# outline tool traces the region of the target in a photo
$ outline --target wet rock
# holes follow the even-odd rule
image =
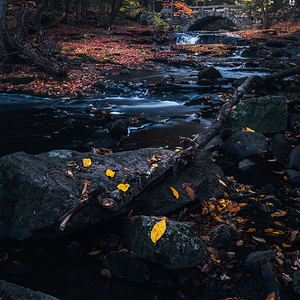
[[[110,270],[113,278],[123,279],[127,281],[141,283],[146,281],[150,279],[150,271],[143,259],[139,257],[134,254],[127,251],[114,251],[109,254],[102,262],[102,267]]]
[[[122,75],[130,75],[130,71],[127,69],[122,69],[119,74]]]
[[[271,213],[275,212],[276,211],[275,207],[274,207],[271,205],[266,204],[262,203],[260,203],[259,206],[260,211],[261,211],[268,214]]]
[[[289,168],[293,169],[298,170],[300,171],[300,146],[297,146],[296,148],[291,151],[290,155],[290,159],[288,167]]]
[[[300,92],[300,86],[295,84],[295,83],[292,82],[287,88],[284,89],[286,90],[284,91],[293,93]]]
[[[217,84],[221,85],[225,85],[231,82],[231,79],[227,78],[218,78],[216,81]]]
[[[300,184],[300,171],[295,170],[291,169],[286,169],[286,172],[288,176],[289,181],[293,184],[297,185]]]
[[[7,265],[6,269],[6,273],[13,274],[31,274],[33,271],[33,265],[30,263],[21,263],[15,264],[11,263]]]
[[[215,68],[214,67],[210,67],[199,71],[198,76],[198,80],[205,79],[207,79],[214,80],[218,78],[222,78],[222,76],[219,71]]]
[[[232,226],[224,225],[220,225],[211,231],[209,235],[211,239],[213,247],[220,249],[231,250],[235,243],[237,239],[237,235],[235,230]]]
[[[266,250],[268,251],[256,251],[249,254],[246,259],[243,265],[250,268],[261,264],[262,263],[269,261],[275,257],[276,256],[275,252],[271,250]]]
[[[300,295],[300,270],[296,271],[293,274],[293,286],[294,292],[298,295]]]
[[[93,143],[93,147],[96,148],[105,148],[110,149],[116,147],[117,147],[117,140],[113,139],[107,131],[108,130],[101,129],[99,129],[95,131],[93,135],[95,136],[97,140]]]
[[[101,93],[105,95],[117,95],[115,96],[130,94],[128,93],[132,92],[132,87],[130,87],[122,83],[117,82],[105,81],[99,81],[92,86],[92,89],[96,90],[99,93]]]
[[[276,48],[282,48],[286,47],[286,42],[278,40],[271,40],[267,42],[266,45],[267,47]]]
[[[130,210],[129,203],[148,185],[165,171],[172,163],[171,155],[172,151],[151,148],[105,155],[56,150],[49,153],[42,153],[35,156],[20,152],[5,156],[0,159],[0,239],[7,238],[22,240],[32,237],[48,236],[52,237],[61,236],[60,223],[75,207],[80,208],[68,221],[65,228],[67,232],[83,229],[101,221],[107,221]],[[89,199],[81,206],[83,184],[81,180],[88,180],[91,184],[88,188]],[[148,159],[154,155],[163,156],[157,168],[149,166]],[[82,158],[91,158],[92,164],[88,169],[82,166]],[[117,189],[119,183],[129,184],[130,188],[126,193]],[[116,171],[114,179],[105,175],[107,168]],[[71,170],[78,184],[64,174],[67,170]],[[68,167],[67,162],[74,161],[79,167]]]
[[[287,126],[287,105],[285,97],[279,96],[268,96],[252,99],[246,99],[239,102],[236,109],[231,111],[230,118],[233,127],[239,128],[244,127],[248,127],[258,132],[263,133],[276,133],[281,132],[285,130]]]
[[[233,156],[241,160],[249,157],[258,155],[259,151],[267,151],[267,143],[264,136],[260,133],[245,131],[232,134],[223,144],[222,147],[222,152],[229,156]]]
[[[158,241],[154,244],[150,237],[153,226],[162,219],[154,217],[140,216],[133,220],[129,220],[125,230],[125,234],[128,240],[130,250],[134,251],[139,257],[146,259],[152,262],[157,263],[171,269],[180,269],[192,267],[204,263],[206,256],[206,243],[196,237],[191,227],[183,223],[166,220],[166,231]]]
[[[186,205],[192,202],[206,200],[213,197],[218,197],[224,194],[224,186],[220,184],[219,179],[226,181],[226,179],[222,171],[222,169],[215,164],[211,162],[209,157],[209,161],[196,161],[188,167],[177,171],[175,176],[171,174],[165,178],[162,182],[158,182],[149,189],[146,190],[137,196],[136,202],[137,204],[134,209],[146,215],[160,215],[169,213]],[[179,195],[178,199],[174,197],[172,192],[169,187],[171,186],[178,191]],[[188,190],[192,191],[192,194],[187,192]]]
[[[251,172],[252,169],[256,167],[256,166],[255,162],[254,162],[249,159],[244,159],[244,160],[239,162],[238,169],[239,172],[242,173],[247,173]]]
[[[36,291],[31,290],[27,288],[19,286],[15,284],[0,280],[0,291],[1,299],[6,300],[55,300],[59,300],[59,299],[43,293]]]
[[[256,68],[260,67],[260,64],[254,61],[249,61],[247,62],[243,65],[247,68]]]
[[[193,99],[185,103],[184,105],[187,106],[200,105],[206,102],[208,100],[204,97],[200,97],[200,98]]]
[[[240,56],[243,57],[250,58],[254,58],[258,56],[256,55],[258,55],[256,50],[254,49],[245,49],[241,51]]]
[[[199,79],[197,83],[199,84],[197,85],[209,86],[213,84],[212,80],[208,79]]]
[[[272,137],[272,141],[271,141],[273,157],[276,158],[279,163],[284,164],[288,161],[289,155],[290,152],[292,148],[289,141],[285,135],[281,134],[277,134]]]
[[[113,139],[118,140],[119,140],[123,137],[128,135],[128,129],[129,123],[128,121],[123,119],[120,119],[113,122],[112,122],[111,126],[109,130],[109,133]]]
[[[297,125],[299,125],[300,121],[300,114],[296,112],[295,112],[291,113],[291,114],[288,119],[288,125],[289,129],[293,131],[295,130]]]
[[[273,263],[269,261],[261,265],[261,271],[264,283],[264,284],[267,294],[269,294],[273,292],[275,292],[275,299],[278,300],[280,299],[280,291],[279,284],[276,278],[276,274],[275,269]]]
[[[247,78],[248,77],[243,77],[245,78],[240,78],[236,79],[232,82],[232,86],[235,87],[237,87],[243,84]]]

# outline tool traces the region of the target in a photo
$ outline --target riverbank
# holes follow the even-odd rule
[[[111,76],[121,74],[123,79],[126,80],[126,75],[132,70],[158,70],[162,67],[158,64],[162,62],[180,66],[189,65],[197,68],[201,66],[193,61],[202,57],[230,55],[236,48],[235,46],[215,45],[175,45],[175,37],[169,32],[159,32],[152,29],[136,25],[130,26],[116,26],[108,31],[102,29],[98,30],[90,26],[75,27],[58,23],[49,25],[44,31],[45,47],[48,47],[52,57],[66,66],[68,70],[68,78],[55,78],[46,74],[27,64],[9,64],[1,66],[0,81],[0,92],[5,93],[16,93],[27,94],[44,97],[51,97],[68,99],[72,98],[93,97],[97,94],[91,88],[96,82],[108,80]],[[282,24],[274,29],[268,30],[252,30],[237,32],[242,38],[242,44],[259,43],[263,45],[268,39],[276,40],[285,39],[291,41],[299,39],[300,25]],[[173,45],[166,51],[162,51],[164,46]],[[190,57],[179,58],[185,53],[189,53]]]

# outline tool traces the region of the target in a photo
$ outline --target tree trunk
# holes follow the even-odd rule
[[[111,12],[110,16],[109,25],[112,25],[118,13],[120,8],[121,8],[123,1],[124,0],[113,0]]]

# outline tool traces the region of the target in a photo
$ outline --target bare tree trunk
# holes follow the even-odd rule
[[[65,0],[64,3],[64,12],[65,10],[64,14],[65,12],[64,22],[67,23],[68,19],[69,10],[70,8],[71,0]]]
[[[109,25],[113,25],[112,24],[114,21],[123,3],[123,0],[113,0],[111,12],[110,16]]]

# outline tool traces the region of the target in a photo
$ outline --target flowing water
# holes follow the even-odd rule
[[[172,91],[150,94],[147,89],[143,87],[120,94],[121,93],[103,95],[96,99],[81,99],[69,100],[42,98],[24,95],[0,94],[0,106],[1,146],[0,155],[21,151],[35,153],[60,148],[68,148],[80,151],[88,151],[93,147],[102,145],[99,141],[104,137],[101,131],[103,123],[103,111],[111,114],[113,120],[120,118],[134,119],[142,118],[143,122],[129,126],[129,138],[125,139],[122,145],[122,149],[129,149],[150,146],[167,146],[174,147],[179,145],[178,136],[190,136],[204,130],[212,121],[208,118],[202,118],[198,113],[208,105],[202,104],[189,106],[183,105],[192,100],[208,96],[218,104],[218,92],[230,89],[232,84],[223,84],[222,86],[200,87],[196,84],[198,71],[188,67],[170,67],[160,63],[154,71],[133,71],[127,76],[115,76],[110,79],[114,81],[125,81],[139,84],[145,81],[149,83],[164,79],[175,78],[176,82],[184,81],[184,84],[179,83],[176,92]],[[209,57],[194,57],[200,60],[203,65],[216,67],[225,78],[240,78],[251,75],[263,75],[268,72],[259,68],[246,68],[245,63],[250,60],[241,57],[240,52],[244,47],[237,47],[237,51],[232,56],[215,58]],[[176,33],[177,43],[182,44],[216,43],[226,43],[237,44],[239,36],[229,33],[208,33],[191,32],[187,33]],[[169,51],[167,47],[161,51]],[[182,58],[188,57],[183,53]],[[191,89],[186,89],[188,84]]]

